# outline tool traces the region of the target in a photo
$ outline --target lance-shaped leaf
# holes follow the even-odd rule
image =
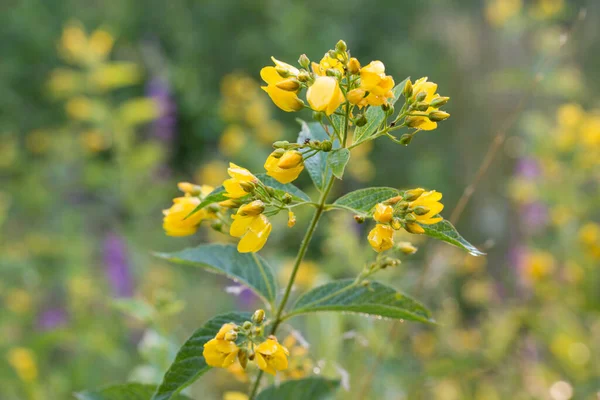
[[[421,225],[425,231],[426,235],[431,237],[448,243],[463,249],[475,256],[481,256],[486,254],[479,250],[461,236],[452,224],[448,220],[443,220],[435,224],[429,225]]]
[[[357,190],[349,193],[337,199],[332,206],[335,208],[345,209],[359,215],[367,217],[371,215],[376,204],[391,198],[402,194],[403,192],[393,188],[387,187],[371,187]]]
[[[367,121],[364,126],[356,128],[354,133],[353,142],[354,144],[362,142],[374,134],[385,119],[385,113],[381,107],[376,107],[370,106],[365,114]],[[387,101],[392,105],[394,105],[402,94],[407,78],[392,89],[393,97]]]
[[[417,301],[393,288],[374,281],[368,281],[357,284],[353,278],[331,282],[308,291],[300,297],[285,318],[295,315],[323,311],[351,312],[377,316],[388,318],[409,320],[429,323],[434,322],[431,316],[430,311]]]
[[[225,275],[234,280],[243,284],[251,289],[269,305],[273,304],[277,293],[277,285],[271,268],[262,257],[254,253],[239,253],[235,245],[213,244],[207,244],[171,253],[155,253],[156,256],[167,260],[176,263],[200,267],[212,272]]]
[[[207,365],[203,355],[203,348],[204,344],[213,338],[222,326],[224,324],[232,322],[241,325],[245,321],[250,320],[252,314],[248,313],[233,312],[216,316],[210,320],[202,327],[192,334],[192,335],[179,350],[174,361],[166,372],[160,385],[152,397],[152,400],[167,400],[176,398],[175,395],[191,384],[212,367]]]
[[[112,385],[100,389],[81,392],[74,395],[79,400],[150,400],[157,387],[155,386],[136,383],[128,383],[126,384]],[[177,395],[171,398],[174,400],[191,400],[189,397],[181,395]]]
[[[229,199],[225,194],[225,190],[223,186],[221,186],[215,189],[202,200],[186,217],[187,218],[192,215],[198,211],[211,204]]]
[[[341,383],[337,380],[332,380],[319,377],[311,377],[303,379],[287,381],[278,386],[269,386],[258,395],[256,400],[318,400],[326,400],[331,399]]]
[[[328,154],[327,159],[327,163],[333,174],[337,179],[342,179],[344,172],[346,166],[349,160],[350,156],[350,152],[347,148],[342,148],[333,151]]]
[[[315,186],[316,186],[321,192],[331,177],[332,172],[331,171],[327,164],[327,154],[320,151],[318,153],[305,160],[304,163],[305,167]],[[316,140],[320,141],[329,140],[329,137],[321,125],[315,122],[307,123],[301,120],[298,120],[301,125],[301,130],[298,137],[298,143],[302,144],[309,140]]]

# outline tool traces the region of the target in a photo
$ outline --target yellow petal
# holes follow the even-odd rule
[[[299,111],[304,107],[304,103],[300,100],[295,92],[287,91],[279,88],[273,84],[269,84],[269,85],[265,87],[263,85],[262,89],[265,90],[275,105],[284,111],[289,112]]]

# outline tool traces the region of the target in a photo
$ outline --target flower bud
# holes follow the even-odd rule
[[[385,103],[381,106],[383,111],[388,115],[390,115],[394,113],[394,108],[391,104],[387,103]]]
[[[290,75],[290,73],[288,69],[278,65],[278,66],[275,67],[276,72],[282,77],[284,78],[288,78]]]
[[[328,53],[329,57],[334,58],[332,59],[337,59],[337,52],[333,50],[329,50]]]
[[[256,324],[262,324],[263,320],[264,321],[265,316],[265,312],[263,309],[260,309],[256,310],[252,317],[252,322],[254,322]]]
[[[219,206],[227,208],[237,208],[243,203],[237,199],[227,199],[229,200],[225,200],[218,203]]]
[[[393,217],[393,208],[389,205],[385,205],[382,203],[378,203],[375,208],[375,211],[373,217],[375,221],[382,223],[387,223],[391,221]]]
[[[450,98],[448,97],[437,97],[439,98],[435,98],[431,101],[430,106],[434,108],[438,108],[444,105],[448,102]]]
[[[331,141],[330,140],[326,140],[322,142],[321,142],[319,147],[322,151],[327,152],[331,151],[333,146]]]
[[[336,69],[331,68],[326,70],[326,75],[329,76],[337,78],[340,78],[341,76],[341,75],[340,71]]]
[[[313,112],[312,116],[315,121],[320,122],[322,121],[324,114],[323,112],[315,112],[317,111]]]
[[[337,52],[342,53],[346,52],[347,50],[347,45],[343,40],[339,40],[336,45],[335,48]]]
[[[265,207],[264,203],[260,200],[255,200],[245,205],[241,206],[239,210],[238,209],[238,214],[244,216],[255,216],[260,214],[264,211]]]
[[[198,196],[201,192],[201,187],[188,182],[179,182],[177,185],[179,190],[187,194],[189,194],[193,196]]]
[[[423,124],[423,117],[419,117],[410,116],[406,117],[405,122],[406,126],[410,127],[411,128],[416,128]]]
[[[417,111],[422,111],[420,112],[426,111],[429,107],[430,106],[426,103],[421,102],[413,104],[412,108]]]
[[[410,79],[407,79],[407,80],[404,87],[403,92],[404,97],[407,98],[407,99],[411,97],[413,93],[413,87],[412,83]]]
[[[365,217],[360,215],[354,215],[354,219],[357,223],[361,224],[365,222]]]
[[[271,155],[272,156],[275,158],[279,159],[280,158],[285,154],[286,150],[282,148],[278,148],[272,152]]]
[[[249,331],[252,327],[252,323],[249,321],[245,321],[242,326],[242,330],[247,331]]]
[[[414,214],[410,213],[408,215],[407,213],[404,217],[407,222],[416,222],[417,220]]]
[[[238,333],[232,330],[225,334],[225,340],[228,341],[236,341],[238,337]]]
[[[401,222],[399,218],[393,218],[391,224],[390,224],[393,229],[395,230],[399,230],[402,226]]]
[[[282,202],[285,204],[289,204],[291,203],[293,199],[291,195],[292,194],[290,194],[286,192],[283,196],[282,198]]]
[[[287,224],[289,228],[292,228],[296,223],[296,218],[295,214],[291,211],[289,211],[288,214],[288,222]]]
[[[295,150],[289,150],[284,152],[284,153],[279,159],[277,166],[282,169],[288,169],[295,168],[300,165],[303,161],[303,156],[299,151]]]
[[[429,113],[428,118],[432,121],[437,122],[442,121],[450,117],[450,114],[443,111],[437,110],[438,111],[433,111]]]
[[[397,208],[398,210],[403,211],[407,210],[409,206],[409,203],[406,201],[400,201],[402,202],[398,203]]]
[[[358,74],[360,71],[361,66],[359,61],[355,58],[353,57],[349,59],[348,66],[348,70],[350,73],[351,74]]]
[[[413,135],[411,134],[403,134],[400,139],[400,143],[403,145],[407,146],[412,141]]]
[[[421,91],[423,92],[419,92],[416,96],[415,99],[417,102],[421,102],[426,99],[427,93],[425,91]]]
[[[310,73],[304,70],[301,70],[298,75],[297,78],[300,82],[307,82],[312,79]]]
[[[407,223],[404,226],[407,232],[414,234],[422,234],[425,232],[424,230],[418,223],[414,222],[409,222]]]
[[[403,199],[402,196],[396,196],[394,197],[384,201],[383,204],[388,205],[394,205],[401,201]]]
[[[303,68],[308,69],[310,65],[310,59],[305,55],[307,54],[302,54],[299,58],[298,62]]]
[[[419,198],[425,191],[423,188],[417,188],[406,191],[404,195],[405,200],[410,202],[415,200]]]
[[[216,212],[220,211],[220,207],[216,204],[211,204],[206,207],[206,210],[212,213],[218,213]]]
[[[245,181],[240,181],[239,184],[240,186],[245,192],[250,193],[254,191],[255,189],[255,185],[253,182]]]
[[[223,225],[222,222],[218,221],[211,224],[211,228],[216,231],[218,232],[222,232]]]
[[[365,126],[368,121],[365,115],[363,114],[361,114],[355,121],[355,125],[359,127]]]
[[[288,147],[290,143],[287,141],[275,141],[272,146],[277,149],[277,148],[281,148],[284,149]]]
[[[293,78],[289,78],[289,79],[284,80],[276,84],[276,87],[283,90],[288,91],[294,92],[298,90],[300,87],[300,83],[297,79]]]
[[[417,248],[409,242],[400,242],[396,244],[396,248],[406,255],[411,255],[416,253],[417,252]]]
[[[243,369],[246,369],[248,362],[249,357],[248,356],[248,352],[244,349],[240,349],[240,350],[238,354],[238,359]]]
[[[428,207],[422,206],[418,206],[411,210],[417,215],[420,216],[425,215],[430,212],[430,209]]]
[[[361,102],[365,96],[366,92],[365,90],[359,88],[351,90],[347,94],[347,99],[351,104],[355,104],[355,105]]]
[[[255,336],[262,336],[264,332],[264,327],[262,326],[254,326],[252,330],[252,335]]]

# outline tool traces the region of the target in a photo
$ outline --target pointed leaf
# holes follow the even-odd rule
[[[474,246],[463,238],[449,221],[444,220],[440,222],[432,225],[427,225],[421,224],[424,230],[426,235],[431,237],[448,243],[463,249],[475,256],[481,256],[486,254],[480,251]]]
[[[336,208],[341,208],[366,217],[371,215],[376,204],[391,198],[402,194],[402,192],[396,189],[388,187],[374,187],[370,188],[360,189],[359,190],[351,192],[337,199],[332,206]]]
[[[419,302],[393,288],[374,281],[368,281],[368,285],[364,283],[356,283],[352,278],[331,282],[313,289],[300,296],[290,312],[286,315],[286,319],[293,315],[324,311],[352,312],[396,319],[400,319],[430,323],[434,322],[429,311]]]
[[[216,316],[210,320],[202,327],[192,334],[192,335],[179,350],[174,361],[166,372],[160,385],[152,397],[152,400],[168,400],[195,381],[199,377],[211,368],[206,363],[202,354],[204,344],[214,337],[223,324],[231,322],[241,325],[245,321],[251,319],[251,313],[246,313],[233,312]]]
[[[345,168],[349,160],[350,156],[350,151],[345,148],[335,150],[329,153],[327,157],[327,163],[331,169],[333,175],[339,179],[342,179]]]
[[[192,215],[198,211],[211,204],[229,199],[225,194],[225,189],[221,186],[215,189],[202,200],[200,204],[193,209],[185,218],[187,218]]]
[[[293,201],[298,202],[311,201],[310,197],[296,186],[290,183],[286,184],[282,184],[273,178],[265,174],[255,174],[265,185],[272,187],[275,191],[276,196],[280,197],[287,193],[291,194]]]
[[[318,400],[325,400],[332,399],[334,394],[339,387],[340,382],[337,380],[332,380],[319,377],[312,377],[303,379],[287,381],[278,386],[271,386],[262,391],[258,396],[256,400]]]
[[[304,165],[314,184],[318,190],[322,191],[329,180],[332,174],[327,165],[326,154],[322,152],[318,152],[317,154],[305,160]],[[329,140],[329,137],[321,125],[315,122],[307,123],[298,119],[301,125],[301,130],[298,139],[298,143],[303,143],[307,140],[318,140],[320,141]]]
[[[249,287],[269,305],[274,303],[277,291],[277,285],[271,268],[262,257],[254,253],[239,253],[235,245],[213,244],[208,244],[171,253],[155,253],[156,256],[172,262],[200,267],[212,272],[225,275]]]
[[[365,115],[367,122],[364,126],[355,128],[353,140],[353,144],[359,143],[371,136],[376,132],[385,119],[385,112],[379,107],[370,106],[366,112]],[[394,105],[402,94],[407,78],[392,89],[394,97],[388,100],[390,104]]]
[[[104,388],[76,393],[75,396],[78,400],[150,400],[157,387],[155,386],[136,383],[126,383],[128,384],[123,384],[108,386]],[[189,396],[177,395],[171,398],[174,400],[190,400]]]

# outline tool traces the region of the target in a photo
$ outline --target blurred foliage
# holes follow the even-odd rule
[[[361,59],[380,58],[395,76],[430,75],[453,98],[449,106],[452,117],[440,131],[421,134],[411,146],[412,152],[378,141],[372,151],[352,155],[356,168],[342,184],[344,191],[356,189],[362,181],[404,187],[419,184],[440,189],[450,210],[474,176],[494,135],[510,118],[520,98],[534,92],[459,224],[466,236],[486,238],[487,260],[460,255],[452,249],[416,242],[419,252],[385,275],[390,284],[420,296],[441,323],[437,328],[398,324],[383,321],[325,315],[304,319],[300,333],[285,327],[298,357],[290,374],[319,373],[339,377],[358,397],[369,384],[369,370],[381,376],[365,398],[502,399],[594,399],[600,387],[599,262],[599,123],[600,5],[596,1],[518,0],[405,2],[329,1],[154,1],[8,0],[0,4],[0,262],[0,395],[1,399],[64,399],[75,391],[129,378],[150,384],[159,381],[177,346],[211,315],[239,306],[250,311],[256,299],[225,279],[167,265],[151,257],[149,251],[182,248],[182,239],[164,239],[160,226],[160,209],[166,207],[178,179],[218,184],[229,160],[251,166],[265,158],[272,137],[292,139],[299,129],[292,116],[276,113],[258,84],[258,72],[274,53],[286,60],[303,52],[316,59],[325,47],[343,37]],[[334,211],[326,218],[297,284],[311,286],[326,276],[340,278],[355,275],[369,259],[364,227]],[[266,249],[284,280],[300,229],[272,238]],[[219,397],[226,390],[245,389],[243,374],[235,384],[227,371],[217,371],[210,380],[192,386],[190,395]],[[584,6],[588,17],[575,23]],[[299,224],[309,216],[297,214]],[[545,78],[534,87],[535,76]]]

